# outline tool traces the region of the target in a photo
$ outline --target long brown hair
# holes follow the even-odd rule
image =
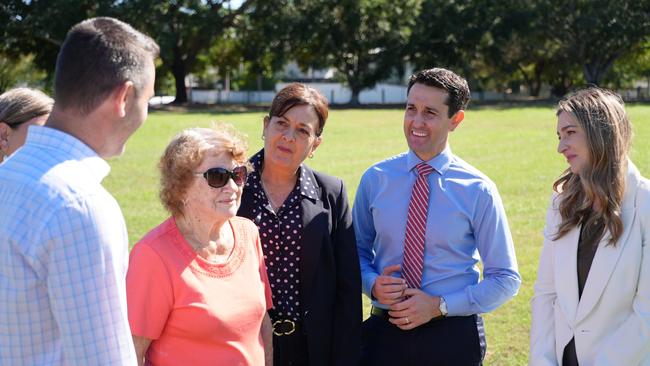
[[[572,173],[570,169],[565,170],[552,187],[559,195],[559,210],[562,220],[555,238],[557,240],[579,225],[592,209],[594,203],[598,202],[600,209],[592,213],[583,225],[591,225],[602,219],[611,236],[608,245],[614,245],[624,231],[621,216],[621,208],[625,187],[625,179],[627,168],[628,154],[632,137],[632,127],[624,108],[624,103],[618,94],[594,86],[571,94],[559,102],[557,115],[565,111],[575,117],[585,133],[589,151],[589,162],[580,175]],[[604,235],[604,231],[597,236],[599,240]]]

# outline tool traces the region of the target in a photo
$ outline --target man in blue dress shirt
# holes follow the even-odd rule
[[[376,164],[364,173],[356,194],[353,216],[361,267],[364,293],[372,299],[372,315],[364,322],[362,364],[367,365],[481,365],[486,347],[481,314],[494,310],[516,294],[521,282],[518,272],[513,243],[502,202],[495,185],[487,176],[453,154],[448,143],[448,136],[463,120],[470,93],[466,80],[447,69],[435,68],[418,72],[411,77],[408,87],[408,97],[404,117],[404,133],[410,150]],[[429,194],[424,230],[420,286],[408,286],[403,275],[405,235],[411,194],[418,175],[417,165],[423,162],[433,168],[433,172],[424,178],[428,182]],[[481,281],[478,265],[482,260],[483,276]]]

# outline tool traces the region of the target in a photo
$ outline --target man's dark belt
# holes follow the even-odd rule
[[[287,336],[295,334],[300,334],[301,328],[302,328],[300,323],[289,319],[280,319],[272,322],[273,330],[273,334],[276,336]]]
[[[391,318],[389,314],[389,310],[383,309],[378,307],[372,306],[371,309],[371,315],[378,317],[382,319],[387,320]],[[438,316],[438,317],[432,319],[428,322],[424,324],[427,324],[441,320],[447,318],[442,316]]]
[[[388,320],[390,317],[389,312],[388,310],[373,306],[371,308],[371,315],[373,315],[383,319]]]

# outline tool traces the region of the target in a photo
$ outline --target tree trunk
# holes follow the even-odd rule
[[[525,83],[528,89],[530,96],[535,97],[539,96],[540,91],[542,82],[541,79],[541,75],[543,67],[543,63],[541,66],[539,61],[535,66],[532,75],[528,75],[528,74],[522,66],[518,64],[517,67],[522,75]]]
[[[521,74],[528,89],[531,96],[535,96],[533,94],[533,89],[534,87],[533,82],[526,71],[525,70],[520,64],[517,64],[517,67]]]
[[[175,64],[172,68],[172,73],[174,77],[175,81],[176,92],[175,97],[173,104],[180,104],[187,103],[188,100],[185,82],[186,73],[185,72],[184,67],[177,67]]]
[[[558,79],[552,82],[551,90],[551,94],[556,97],[560,98],[567,94],[569,90],[572,85],[572,81],[567,77],[562,76]]]
[[[583,70],[585,79],[588,84],[599,85],[601,82],[604,76],[611,67],[612,63],[605,62],[604,64],[593,62],[595,63],[587,63],[583,65]]]
[[[187,74],[186,64],[180,55],[180,49],[176,46],[173,51],[173,60],[171,68],[172,73],[175,80],[175,84],[176,90],[175,99],[173,104],[183,104],[188,102],[188,98],[187,93],[185,82],[185,78]]]
[[[522,70],[522,74],[524,77],[524,81],[528,89],[529,93],[530,96],[535,97],[539,96],[539,94],[541,86],[541,78],[540,76],[535,74],[531,77],[523,73],[523,71]]]
[[[362,89],[357,86],[351,85],[350,84],[351,94],[352,92],[351,97],[349,103],[349,105],[354,106],[359,106],[360,104],[359,99],[359,95]]]
[[[541,86],[541,82],[539,79],[535,79],[530,86],[530,96],[534,97],[538,97],[540,92]]]
[[[583,67],[583,71],[585,79],[588,85],[589,84],[598,85],[599,83],[598,73],[597,66],[596,66],[592,64],[585,64]]]
[[[531,96],[538,97],[541,89],[542,83],[542,76],[545,64],[543,61],[535,63],[533,78],[530,93]]]

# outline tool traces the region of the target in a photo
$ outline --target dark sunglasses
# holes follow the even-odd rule
[[[247,180],[248,174],[248,169],[244,166],[238,166],[231,171],[224,168],[219,167],[211,168],[203,173],[195,173],[195,175],[202,175],[206,180],[209,186],[216,188],[220,188],[226,185],[231,177],[237,186],[243,186]]]

